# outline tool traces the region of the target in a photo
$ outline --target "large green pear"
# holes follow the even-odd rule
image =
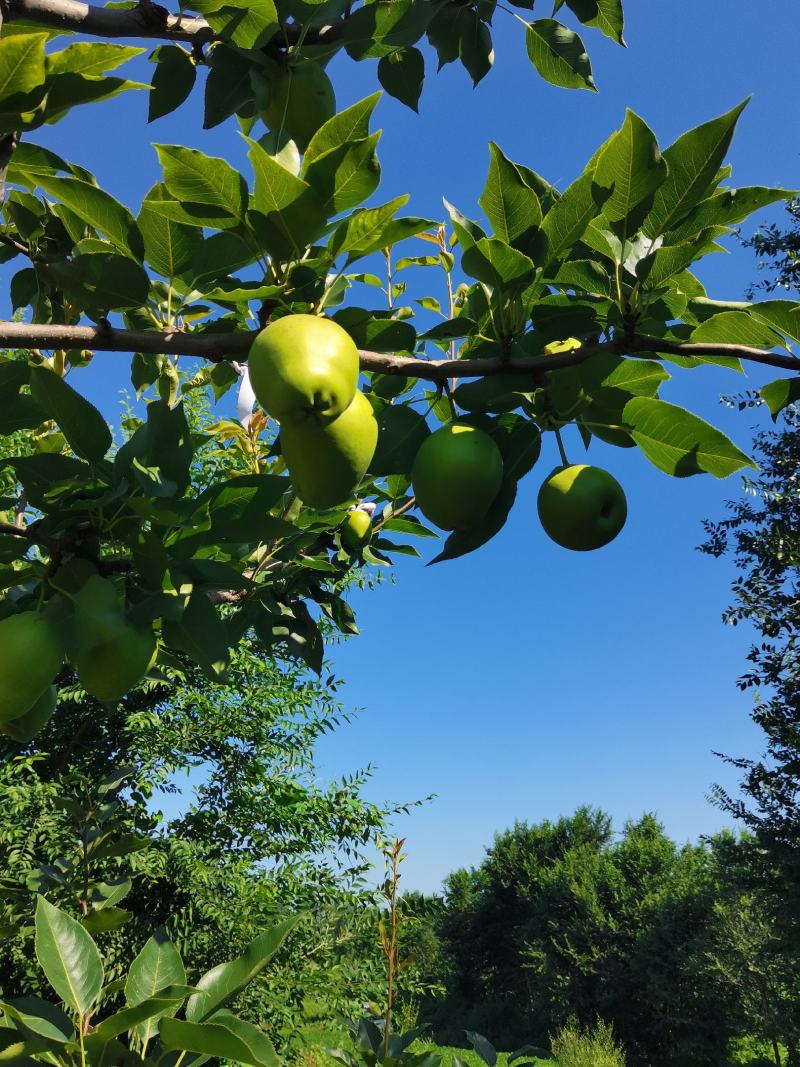
[[[349,334],[334,321],[318,316],[299,314],[286,316],[271,323],[255,338],[248,357],[250,382],[261,406],[284,426],[293,423],[325,424],[337,418],[348,408],[356,392],[359,372],[359,352]]]
[[[313,136],[322,125],[336,113],[336,104],[333,86],[324,69],[315,61],[302,58],[299,62],[288,65],[269,81],[268,100],[261,117],[271,130],[286,132],[304,153]]]
[[[503,477],[503,463],[500,451],[493,439],[483,431],[470,425],[456,422],[445,425],[426,439],[417,453],[412,472],[412,483],[417,504],[429,520],[444,530],[468,529],[483,519],[500,490]]]
[[[367,470],[377,444],[378,428],[372,406],[364,394],[358,391],[344,413],[332,422],[322,426],[309,422],[302,426],[289,422],[281,425],[281,448],[297,495],[306,505],[319,509],[325,509],[343,503],[350,497]]]
[[[28,712],[9,722],[0,722],[0,732],[20,743],[25,744],[31,741],[49,721],[55,711],[57,698],[57,691],[55,685],[49,685]]]
[[[75,655],[75,665],[80,683],[87,693],[104,703],[116,702],[141,681],[154,662],[157,649],[156,640],[151,630],[137,628],[125,622],[110,630],[103,640],[85,646]]]
[[[538,495],[538,512],[543,528],[550,538],[563,547],[575,551],[590,551],[604,546],[614,539],[623,528],[627,515],[627,504],[624,490],[610,473],[600,468],[587,465],[572,465],[556,469],[543,484]]]
[[[56,634],[42,614],[36,611],[25,611],[0,620],[0,721],[7,723],[27,713],[52,682],[63,661],[64,650]]]

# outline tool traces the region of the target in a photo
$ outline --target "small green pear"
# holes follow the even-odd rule
[[[139,628],[123,623],[114,629],[101,641],[88,645],[80,650],[75,657],[75,665],[80,683],[85,691],[103,703],[117,702],[145,676],[155,660],[157,649],[156,639],[152,631]]]
[[[19,743],[26,744],[34,738],[52,717],[56,707],[57,691],[55,685],[49,685],[28,712],[9,722],[0,722],[0,732],[11,738]]]
[[[271,130],[286,132],[304,153],[315,132],[336,113],[335,93],[331,82],[323,67],[311,59],[302,59],[296,63],[290,63],[268,82],[268,101],[262,112],[262,118]]]
[[[299,425],[289,422],[281,425],[281,448],[297,495],[306,505],[319,509],[329,508],[344,502],[350,497],[367,470],[375,451],[378,435],[378,428],[372,406],[364,394],[358,391],[345,412],[332,422],[322,426],[311,424]]]
[[[19,718],[30,710],[52,682],[64,659],[64,652],[61,642],[44,616],[36,611],[25,611],[0,620],[0,721],[7,723]]]
[[[334,321],[319,316],[298,314],[285,316],[271,323],[257,335],[251,347],[248,359],[250,383],[261,406],[283,425],[308,423],[322,425],[339,417],[352,402],[357,387],[359,371],[359,352],[349,334]]]
[[[412,472],[412,483],[417,504],[428,519],[444,530],[468,529],[484,517],[498,494],[503,480],[503,461],[499,448],[489,435],[472,425],[456,422],[443,426],[426,439],[417,453]]]
[[[372,534],[372,523],[371,516],[361,509],[352,509],[347,514],[340,528],[340,534],[342,545],[354,552],[360,551],[370,542]]]

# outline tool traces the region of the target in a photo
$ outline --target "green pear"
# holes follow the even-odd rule
[[[627,504],[624,490],[611,474],[600,468],[587,465],[573,465],[557,468],[542,485],[538,497],[538,514],[543,527],[548,536],[562,547],[576,551],[589,551],[605,546],[617,536],[624,526],[627,515]]]
[[[370,542],[372,534],[372,523],[371,516],[362,510],[354,509],[348,512],[340,528],[341,541],[344,546],[354,552],[359,551]]]
[[[372,406],[362,392],[356,392],[352,402],[343,414],[326,425],[320,426],[310,422],[302,426],[289,422],[281,425],[281,447],[297,496],[308,506],[322,510],[343,503],[350,497],[367,470],[376,448],[378,429]]]
[[[25,611],[0,620],[0,722],[7,723],[29,712],[52,682],[64,659],[64,652],[61,642],[42,614],[36,611]]]
[[[456,422],[443,426],[424,441],[417,454],[412,471],[412,483],[417,504],[429,520],[444,530],[468,529],[484,518],[500,489],[503,478],[503,462],[501,453],[493,439],[483,431],[470,425]]]
[[[156,640],[152,631],[138,628],[124,622],[109,631],[103,640],[87,645],[77,653],[74,660],[80,684],[85,691],[103,703],[117,702],[131,689],[141,681],[155,660],[157,648]]]
[[[9,722],[0,722],[0,732],[11,738],[19,743],[26,744],[34,738],[52,717],[56,707],[57,691],[55,685],[49,685],[28,712]]]
[[[333,86],[324,69],[315,61],[302,58],[299,62],[289,64],[269,81],[267,103],[262,112],[263,121],[274,131],[285,131],[304,153],[313,136],[322,125],[336,113],[336,104]]]
[[[334,321],[318,316],[297,314],[285,316],[271,323],[258,334],[251,347],[248,359],[250,383],[261,406],[284,427],[290,423],[323,425],[336,419],[348,408],[356,392],[359,372],[359,352],[348,333]]]

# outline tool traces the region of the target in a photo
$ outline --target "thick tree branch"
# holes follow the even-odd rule
[[[187,41],[193,44],[202,44],[214,38],[214,32],[204,18],[197,16],[180,16],[171,14],[158,4],[138,4],[135,8],[124,10],[103,7],[70,0],[7,0],[1,4],[7,20],[22,19],[57,29],[106,38],[119,38],[124,37]],[[340,25],[333,24],[311,30],[304,36],[307,43],[322,43],[335,40],[340,32]],[[288,44],[297,40],[299,26],[289,25],[284,30]]]
[[[662,353],[694,357],[726,356],[800,373],[800,357],[746,346],[718,343],[679,343],[641,334],[629,340],[585,344],[573,351],[508,360],[495,359],[433,360],[403,357],[366,351],[360,353],[362,370],[397,375],[409,376],[437,382],[450,378],[467,378],[511,374],[539,375],[549,370],[578,365],[597,353],[610,353],[623,356],[639,353]],[[241,360],[248,352],[257,332],[243,332],[224,334],[122,330],[107,325],[91,326],[42,325],[0,321],[0,348],[19,349],[88,349],[98,351],[137,352],[201,357],[213,362]]]

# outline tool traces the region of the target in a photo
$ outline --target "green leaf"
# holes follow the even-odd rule
[[[458,54],[464,67],[470,75],[475,87],[490,70],[494,59],[494,54],[490,29],[477,11],[468,7],[462,7],[460,12]]]
[[[355,212],[338,227],[331,238],[331,250],[337,255],[341,252],[348,252],[348,262],[384,247],[391,243],[386,237],[386,231],[396,213],[408,200],[408,195],[402,195],[379,207],[366,209]]]
[[[304,168],[303,177],[318,196],[326,216],[335,215],[358,205],[368,198],[378,187],[381,172],[375,149],[381,134],[376,133],[369,137],[346,143],[320,157]]]
[[[464,252],[462,256],[462,267],[470,276],[496,288],[520,291],[528,286],[535,276],[535,265],[530,258],[499,239],[494,238],[482,238]]]
[[[148,1042],[156,1033],[159,1019],[176,1012],[186,996],[186,992],[182,989],[175,991],[174,995],[170,995],[170,988],[165,988],[160,996],[149,998],[140,1002],[136,1005],[127,1007],[104,1019],[97,1026],[94,1032],[100,1039],[107,1041],[129,1031],[135,1031],[142,1042]]]
[[[205,88],[203,129],[209,129],[215,127],[233,114],[246,102],[252,99],[253,93],[250,78],[251,66],[237,49],[218,43],[211,49],[208,61],[209,71]]]
[[[593,175],[589,173],[581,176],[566,189],[562,197],[553,204],[542,221],[542,230],[547,239],[549,260],[548,269],[556,268],[563,258],[583,236],[589,223],[597,213],[597,207],[592,195]]]
[[[150,280],[138,262],[126,256],[110,252],[99,252],[74,257],[70,262],[56,262],[47,268],[47,275],[54,278],[73,304],[85,310],[105,313],[109,311],[142,307],[146,303],[150,289]]]
[[[658,399],[647,397],[635,397],[626,404],[623,413],[623,420],[635,441],[646,457],[659,469],[675,477],[684,477],[707,472],[718,478],[723,478],[746,466],[757,468],[755,463],[735,446],[726,435],[697,416],[682,408]]]
[[[668,167],[668,176],[656,193],[651,211],[642,224],[645,231],[651,237],[662,235],[679,223],[706,196],[730,145],[739,116],[746,105],[747,100],[727,113],[684,134],[663,153]]]
[[[238,1038],[249,1048],[254,1059],[260,1067],[279,1067],[280,1061],[271,1042],[263,1030],[228,1011],[216,1012],[213,1018],[213,1023],[227,1029]]]
[[[214,0],[211,4],[203,4],[205,17],[217,35],[243,49],[261,49],[271,40],[279,26],[279,22],[274,0],[227,0],[222,6]]]
[[[47,33],[32,33],[14,37],[3,36],[0,40],[0,110],[13,106],[14,98],[38,89],[45,83],[45,56],[44,47],[47,40]]]
[[[421,445],[429,435],[430,431],[423,417],[408,406],[400,404],[396,405],[386,404],[376,412],[378,427],[378,444],[369,468],[370,473],[380,476],[395,474],[410,474],[417,453]]]
[[[516,165],[508,159],[494,142],[489,143],[491,159],[486,183],[479,202],[493,228],[495,235],[510,245],[533,227],[538,227],[542,220],[541,206],[537,195],[526,183]]]
[[[380,83],[388,93],[417,113],[425,74],[423,54],[414,46],[395,51],[381,58],[378,65],[378,76]]]
[[[52,75],[69,72],[77,73],[87,76],[98,76],[117,68],[129,60],[142,54],[146,49],[110,43],[79,42],[46,56],[46,69],[48,77]]]
[[[689,340],[694,343],[722,343],[756,347],[770,350],[778,346],[786,347],[783,338],[764,322],[755,317],[749,311],[728,311],[712,316],[694,329]]]
[[[42,896],[38,894],[35,918],[35,949],[37,959],[54,991],[67,1006],[84,1016],[95,1003],[103,986],[103,967],[99,952],[90,935],[72,918],[49,902]]]
[[[730,226],[742,221],[754,212],[773,203],[792,197],[794,191],[756,186],[723,190],[700,202],[678,226],[669,230],[668,239],[670,244],[688,240],[709,227]]]
[[[81,919],[81,924],[90,934],[94,935],[118,929],[133,917],[131,912],[114,906],[92,910]]]
[[[122,252],[139,260],[143,259],[144,251],[142,236],[131,213],[126,208],[107,193],[89,182],[73,177],[59,177],[39,173],[37,177],[37,184],[73,212],[83,221],[102,233]]]
[[[278,950],[287,936],[299,921],[299,916],[294,916],[269,929],[254,939],[240,957],[211,969],[196,983],[200,991],[192,995],[186,1006],[186,1019],[192,1022],[198,1022],[207,1018],[212,1012],[228,1003],[262,970]]]
[[[169,938],[163,927],[159,927],[147,942],[131,964],[125,984],[125,999],[128,1006],[136,1006],[153,998],[167,987],[186,984],[186,976],[184,966],[177,948]]]
[[[539,73],[546,81],[563,88],[584,88],[596,91],[590,60],[580,37],[563,25],[552,19],[541,19],[528,24],[526,39],[528,56]]]
[[[57,374],[45,367],[32,367],[30,373],[31,394],[34,400],[58,425],[70,446],[76,454],[90,462],[99,462],[105,455],[112,443],[111,433],[101,413]]]
[[[594,172],[594,185],[603,192],[597,199],[604,216],[613,222],[622,222],[633,218],[633,224],[627,227],[628,232],[638,228],[636,224],[649,207],[653,195],[666,179],[667,166],[662,157],[654,134],[640,118],[628,108],[623,126],[611,138],[600,153]],[[647,205],[637,219],[634,213],[643,203]]]
[[[771,414],[773,421],[776,421],[778,416],[783,409],[792,404],[797,403],[800,398],[800,377],[796,376],[791,378],[778,379],[762,387],[759,394],[767,405]]]
[[[229,662],[229,643],[227,629],[204,591],[197,591],[192,594],[179,622],[175,623],[164,621],[164,627],[167,643],[184,651],[194,660],[213,681],[221,681]]]
[[[203,1056],[224,1060],[230,1060],[255,1067],[272,1067],[277,1061],[273,1051],[273,1059],[263,1060],[264,1046],[260,1041],[248,1041],[221,1022],[195,1022],[165,1018],[159,1022],[159,1034],[165,1050],[183,1050]],[[243,1029],[248,1024],[242,1024]],[[268,1042],[264,1034],[264,1041]]]
[[[196,67],[189,53],[178,45],[161,45],[154,50],[149,58],[156,66],[152,81],[152,88],[149,98],[148,123],[172,112],[187,99],[194,85],[196,77]]]
[[[369,134],[369,120],[382,94],[378,92],[361,100],[327,120],[316,132],[311,139],[304,156],[302,177],[309,166],[323,155],[351,142],[365,139]]]
[[[216,157],[209,157],[198,151],[177,145],[160,145],[155,146],[164,174],[164,185],[177,200],[212,208],[221,213],[242,220],[247,202],[247,187],[244,178],[224,160]]]
[[[383,56],[399,48],[407,47],[416,43],[426,30],[430,15],[424,5],[412,0],[374,0],[374,2],[355,9],[345,21],[342,35],[345,47],[351,58],[358,59]]]
[[[325,210],[318,196],[308,183],[290,173],[257,142],[246,138],[251,147],[248,155],[255,173],[254,211],[248,212],[248,220],[269,253],[279,260],[285,261],[300,254],[311,241],[319,235],[325,223]]]
[[[174,279],[189,266],[202,239],[198,230],[159,215],[152,207],[152,201],[166,199],[168,195],[163,185],[157,185],[148,194],[143,204],[136,222],[143,236],[146,261],[159,273],[167,279]]]
[[[616,298],[616,288],[613,279],[606,269],[598,262],[591,260],[574,260],[564,263],[555,278],[555,283],[561,287],[612,298]]]
[[[449,216],[459,243],[464,251],[481,239],[487,236],[483,229],[475,222],[467,218],[453,205],[443,198],[444,206]]]
[[[566,0],[567,4],[583,24],[597,28],[606,36],[618,43],[624,45],[623,31],[624,23],[622,0]],[[556,10],[562,5],[558,3]]]
[[[72,1040],[75,1036],[73,1023],[67,1015],[57,1006],[36,996],[27,996],[0,1003],[3,1013],[16,1022],[20,1023],[28,1030],[42,1037],[61,1043]]]

